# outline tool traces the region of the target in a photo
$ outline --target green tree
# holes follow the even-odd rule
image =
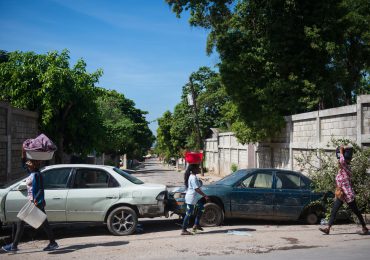
[[[63,152],[72,152],[86,154],[94,149],[96,143],[101,136],[102,130],[98,111],[96,103],[96,90],[95,85],[102,74],[101,70],[91,73],[86,72],[86,63],[80,58],[73,67],[70,67],[69,60],[69,52],[65,50],[60,53],[56,52],[50,52],[46,54],[36,54],[32,52],[12,52],[7,54],[7,60],[0,63],[0,98],[16,107],[39,112],[39,126],[40,130],[50,137],[58,146],[56,157],[57,162],[62,162],[62,156]]]
[[[222,114],[222,108],[229,99],[224,87],[221,83],[219,74],[206,67],[200,67],[197,71],[192,73],[189,78],[189,82],[183,87],[183,91],[180,103],[175,108],[174,115],[173,115],[175,124],[172,131],[178,136],[177,140],[180,140],[181,146],[184,149],[199,149],[195,119],[195,114],[194,107],[189,104],[189,94],[191,98],[191,83],[194,90],[194,97],[196,100],[200,132],[202,139],[208,137],[211,133],[210,128],[220,128],[225,129],[227,127]]]
[[[99,89],[100,94],[97,100],[98,106],[101,116],[104,129],[104,138],[101,139],[99,151],[116,155],[127,154],[128,158],[141,158],[151,147],[154,140],[154,136],[149,128],[148,123],[145,118],[146,112],[139,109],[135,108],[135,103],[131,100],[127,99],[124,95],[113,90]]]
[[[221,83],[219,74],[206,67],[201,67],[195,72],[191,74],[188,83],[184,85],[181,100],[175,107],[173,114],[166,112],[159,120],[159,124],[157,142],[157,148],[165,153],[171,154],[171,157],[179,158],[182,154],[184,150],[194,150],[199,149],[199,145],[197,137],[197,131],[195,121],[195,116],[193,108],[188,102],[188,97],[191,93],[190,84],[192,84],[197,105],[200,131],[203,139],[209,136],[212,127],[221,128],[227,128],[227,124],[223,118],[222,107],[229,100],[224,88]],[[163,137],[165,141],[160,141]],[[165,144],[166,149],[162,148]]]
[[[370,87],[368,78],[370,61],[370,6],[366,0],[345,0],[338,1],[328,0],[320,1],[286,0],[264,1],[247,0],[233,1],[225,0],[183,1],[167,0],[172,9],[178,15],[190,9],[190,21],[191,26],[200,26],[210,30],[207,47],[208,53],[214,48],[218,51],[221,61],[219,66],[222,82],[236,107],[235,113],[232,117],[238,119],[233,122],[233,128],[244,132],[239,134],[242,142],[257,141],[275,134],[284,125],[283,116],[303,112],[339,106],[353,103],[357,94],[370,93]]]
[[[171,157],[178,157],[178,153],[175,147],[174,146],[171,133],[171,129],[173,120],[172,114],[170,111],[166,111],[162,116],[162,117],[158,119],[158,125],[156,143],[155,151],[159,156],[163,158],[168,162]]]

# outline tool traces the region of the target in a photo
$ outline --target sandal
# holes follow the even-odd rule
[[[194,235],[192,233],[186,230],[183,230],[181,233],[181,235]]]
[[[193,231],[199,231],[197,230],[201,231],[204,231],[204,229],[200,226],[194,226],[193,229]]]
[[[319,228],[320,231],[327,235],[329,235],[330,231],[331,230],[327,227],[325,228]]]

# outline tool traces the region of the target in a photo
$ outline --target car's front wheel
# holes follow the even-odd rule
[[[138,221],[138,218],[136,212],[132,208],[124,206],[116,208],[112,210],[108,216],[107,221],[107,227],[110,232],[114,235],[120,236],[129,235],[135,232]]]
[[[310,212],[305,215],[305,222],[310,225],[313,225],[318,223],[319,222],[319,218],[317,213],[315,212]]]
[[[222,210],[220,206],[214,203],[206,203],[204,207],[204,212],[200,220],[201,227],[202,226],[206,227],[219,226],[223,222],[224,216],[223,210]]]

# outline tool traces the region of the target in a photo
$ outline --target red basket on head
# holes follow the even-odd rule
[[[203,153],[199,152],[186,152],[185,155],[185,161],[190,164],[200,164],[203,158]]]

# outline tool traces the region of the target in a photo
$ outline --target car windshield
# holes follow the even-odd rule
[[[135,184],[144,184],[144,182],[137,178],[129,174],[122,170],[117,168],[113,168],[115,172],[116,172],[131,182]]]
[[[3,189],[7,188],[20,181],[25,178],[26,178],[27,175],[25,175],[21,177],[10,181],[3,184],[0,184],[0,188]]]
[[[239,170],[227,176],[220,180],[215,182],[214,184],[219,185],[226,185],[230,186],[234,184],[238,181],[243,177],[246,175],[246,171],[242,170]]]

